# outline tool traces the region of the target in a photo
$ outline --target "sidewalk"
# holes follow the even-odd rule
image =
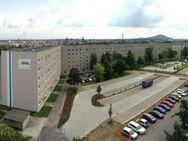
[[[60,133],[60,129],[57,129],[58,124],[60,116],[61,113],[63,108],[66,97],[67,85],[68,84],[64,83],[63,87],[56,102],[55,103],[51,112],[45,126],[44,126],[42,131],[40,135],[37,140],[38,141],[69,141],[62,133],[61,131]]]

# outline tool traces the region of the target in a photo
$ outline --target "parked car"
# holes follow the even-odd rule
[[[165,100],[168,101],[173,104],[176,104],[176,101],[170,98],[166,98]]]
[[[163,114],[156,110],[152,110],[154,111],[149,112],[150,114],[157,118],[162,119],[164,118],[164,114]]]
[[[170,111],[171,108],[167,105],[165,104],[159,104],[158,106],[163,108],[167,110],[168,111]]]
[[[182,96],[186,96],[187,94],[183,92],[179,91],[175,91]]]
[[[184,92],[186,92],[182,89],[177,89],[177,91]]]
[[[175,104],[173,104],[168,101],[163,100],[165,101],[161,102],[167,105],[172,108],[174,105]]]
[[[149,123],[146,119],[142,118],[135,121],[145,128],[148,128],[149,127]]]
[[[146,133],[146,129],[139,124],[134,121],[130,121],[128,124],[128,127],[132,129],[136,132],[142,135]]]
[[[144,113],[142,117],[143,118],[147,120],[151,123],[155,123],[156,122],[156,118],[150,114],[148,113]]]
[[[188,87],[188,83],[187,83],[183,86]]]
[[[128,127],[124,127],[121,133],[123,136],[128,136],[126,137],[130,138],[134,140],[138,138],[138,134],[130,128]]]
[[[180,99],[181,98],[182,98],[181,94],[180,94],[176,92],[172,94],[174,95]]]
[[[154,110],[161,112],[163,114],[165,114],[167,112],[166,109],[163,108],[159,106],[155,107]]]
[[[176,101],[179,101],[180,98],[176,95],[172,95],[168,97]]]

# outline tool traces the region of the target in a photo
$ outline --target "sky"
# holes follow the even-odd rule
[[[52,39],[73,38],[98,39],[113,39],[122,38],[122,33],[124,34],[124,38],[133,38],[153,36],[159,34],[163,34],[170,37],[178,39],[183,38],[188,38],[188,7],[187,9],[188,1],[186,0],[0,0],[0,39]]]

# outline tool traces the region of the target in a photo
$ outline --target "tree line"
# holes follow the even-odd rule
[[[159,55],[154,54],[153,50],[154,49],[150,47],[145,49],[144,57],[140,56],[137,58],[135,58],[134,54],[129,50],[126,56],[123,56],[119,53],[115,52],[111,53],[107,52],[103,54],[102,55],[100,59],[97,58],[97,54],[96,53],[92,53],[90,59],[90,69],[93,73],[95,77],[97,82],[103,81],[104,80],[108,80],[112,78],[116,78],[116,77],[124,75],[124,72],[127,70],[136,70],[140,68],[141,67],[154,64],[154,63],[161,62],[163,61],[176,59],[177,54],[178,53],[170,48],[169,48],[158,54]],[[77,68],[73,68],[70,70],[69,77],[73,82],[74,83],[79,83],[80,81],[79,72]],[[182,52],[187,52],[187,57],[188,55],[188,48],[187,48]]]
[[[177,52],[169,48],[165,50],[157,56],[155,56],[153,52],[153,48],[150,47],[145,49],[144,57],[139,56],[137,59],[135,57],[133,53],[129,50],[127,54],[127,56],[123,56],[119,53],[113,52],[112,54],[108,52],[107,52],[103,54],[102,55],[100,60],[97,59],[97,55],[94,53],[91,54],[90,64],[90,68],[94,74],[95,77],[97,82],[99,82],[103,80],[107,80],[123,75],[124,71],[129,70],[135,70],[140,68],[141,66],[150,65],[159,61],[163,59],[170,59],[170,60],[176,57],[177,53]]]

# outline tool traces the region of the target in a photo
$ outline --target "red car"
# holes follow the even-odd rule
[[[170,98],[166,98],[165,100],[168,101],[173,104],[176,104],[176,101]]]
[[[162,103],[166,104],[168,106],[173,107],[175,105],[173,104],[168,101],[164,100]]]

